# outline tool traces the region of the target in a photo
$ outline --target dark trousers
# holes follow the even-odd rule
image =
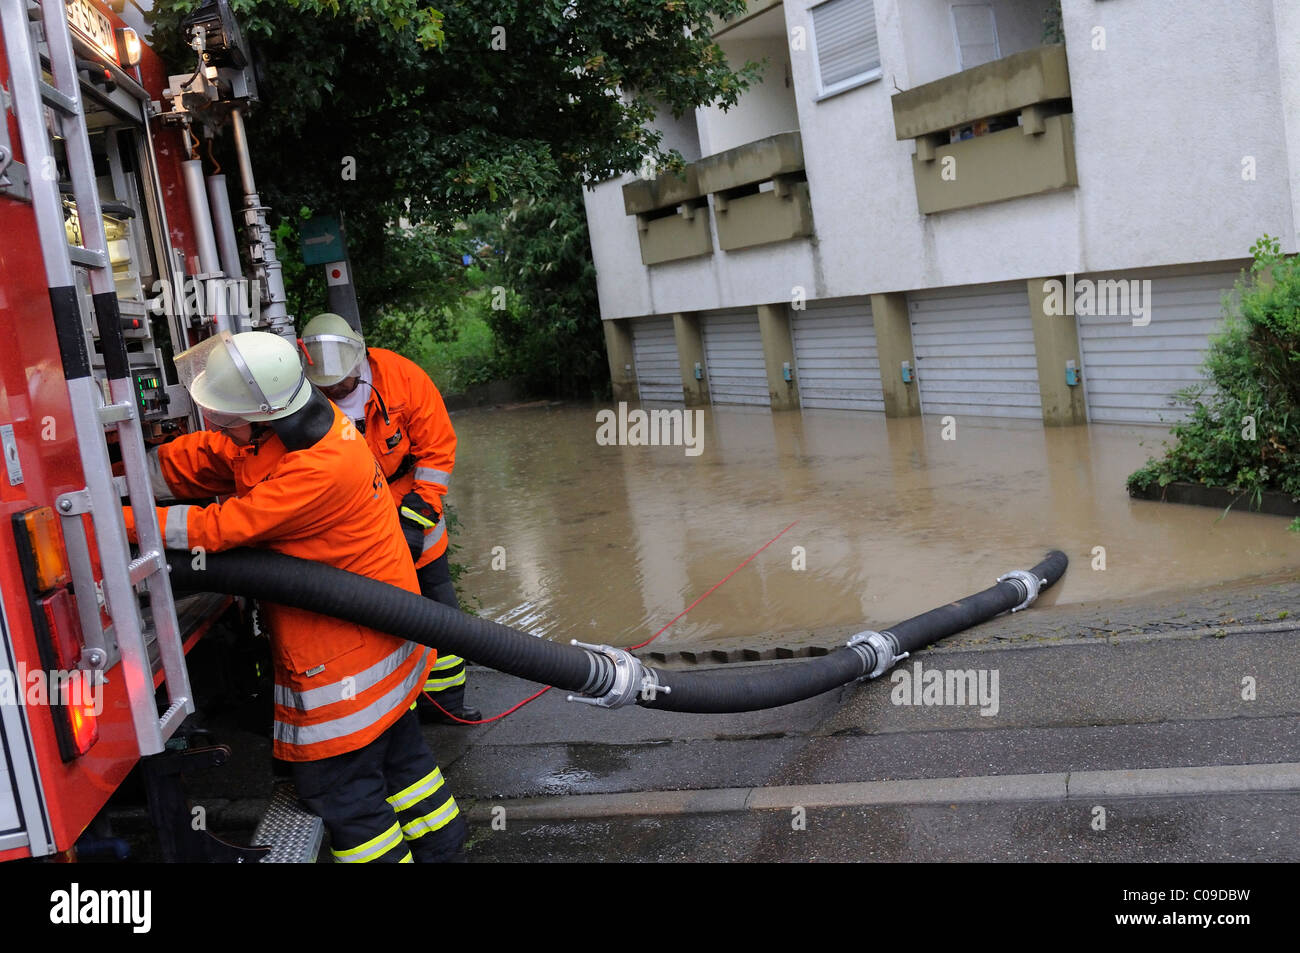
[[[426,691],[434,697],[443,708],[455,715],[464,707],[464,693],[466,677],[464,660],[457,656],[440,653],[438,659],[426,685]],[[416,572],[422,594],[426,597],[455,609],[459,606],[449,569],[447,555],[444,554]]]
[[[292,763],[292,772],[298,795],[307,807],[323,819],[330,836],[332,854],[337,863],[383,863],[440,862],[463,859],[462,849],[468,830],[433,755],[423,739],[416,714],[411,710],[371,743],[355,751],[317,761]]]

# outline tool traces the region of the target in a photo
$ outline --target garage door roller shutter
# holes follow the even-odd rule
[[[769,407],[771,399],[766,377],[766,368],[756,309],[749,308],[705,314],[702,320],[702,332],[706,358],[711,402],[715,404],[743,404]]]
[[[1077,315],[1090,421],[1155,424],[1184,418],[1186,409],[1174,407],[1173,392],[1202,380],[1201,368],[1211,336],[1222,323],[1222,295],[1233,288],[1237,272],[1217,272],[1208,274],[1151,279],[1146,326],[1133,326],[1133,315]]]
[[[869,298],[808,302],[807,310],[792,310],[791,322],[801,404],[805,408],[846,409],[883,412],[884,406],[880,369]]]
[[[633,338],[634,356],[640,399],[646,401],[684,402],[684,397],[673,321],[671,317],[656,317],[634,320],[631,325]]]
[[[996,285],[947,289],[908,294],[922,411],[927,414],[942,414],[1041,419],[1042,411],[1037,372],[1037,365],[1027,287],[1021,282]]]

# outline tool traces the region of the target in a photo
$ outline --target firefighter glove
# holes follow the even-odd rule
[[[404,496],[399,510],[402,529],[413,559],[418,561],[424,550],[425,534],[435,528],[441,517],[438,511],[417,493],[412,491]]]

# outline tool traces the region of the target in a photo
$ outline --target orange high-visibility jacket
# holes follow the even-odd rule
[[[319,562],[419,592],[415,570],[382,474],[367,446],[344,415],[331,405],[335,416],[330,430],[309,448],[289,451],[276,435],[254,446],[239,446],[224,435],[206,432],[185,435],[163,446],[152,457],[155,481],[163,480],[174,498],[187,500],[234,493],[234,497],[213,505],[172,505],[158,508],[166,547],[213,552],[244,546],[256,546]],[[275,666],[274,755],[289,762],[317,760],[359,749],[377,737],[409,709],[424,684],[436,656],[433,650],[399,638],[337,619],[289,607],[264,604]],[[134,528],[128,507],[128,531]]]
[[[368,348],[367,353],[372,375],[370,395],[367,400],[365,438],[390,483],[392,497],[400,508],[404,496],[413,490],[442,515],[443,509],[442,497],[447,493],[455,460],[456,436],[440,393],[428,375],[415,363],[395,352],[379,348]],[[416,568],[423,568],[446,552],[448,543],[445,517],[426,533],[423,552],[416,561]]]

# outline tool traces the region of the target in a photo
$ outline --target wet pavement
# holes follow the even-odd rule
[[[1296,835],[1300,828],[1300,793],[1127,800],[1109,810],[1106,830],[1094,830],[1092,804],[1008,804],[912,805],[808,809],[798,830],[791,811],[779,810],[591,820],[522,822],[500,833],[479,835],[473,846],[473,860],[520,862],[853,862],[1183,862],[1296,862]]]
[[[1170,635],[1044,646],[1001,646],[921,653],[899,666],[998,672],[998,710],[985,716],[972,704],[903,704],[895,674],[781,709],[738,715],[687,715],[631,709],[607,712],[564,703],[561,693],[550,692],[501,723],[469,729],[432,729],[428,739],[444,758],[449,783],[472,819],[472,861],[1106,860],[1183,861],[1300,860],[1300,629],[1278,631],[1228,631],[1221,637]],[[473,702],[488,711],[502,710],[535,687],[499,673],[478,670],[471,676]],[[1156,780],[1126,795],[1128,779],[1148,774]],[[1105,808],[1105,829],[1094,827],[1097,807]],[[1068,798],[1053,792],[1052,784],[1074,791]],[[453,759],[443,746],[450,740],[460,751]],[[1216,772],[1228,773],[1231,783],[1221,788]]]
[[[735,407],[705,408],[701,453],[690,456],[685,446],[601,446],[597,441],[597,406],[566,405],[457,413],[458,459],[451,499],[462,522],[455,559],[469,567],[461,586],[477,600],[481,614],[549,638],[633,644],[648,637],[790,525],[796,524],[658,639],[656,650],[835,643],[844,631],[886,625],[987,586],[1002,572],[1033,565],[1052,547],[1068,553],[1072,568],[1040,604],[1072,608],[1196,591],[1233,580],[1277,577],[1300,564],[1300,535],[1287,532],[1285,518],[1130,500],[1124,478],[1160,448],[1162,428],[1103,425],[1048,430],[1036,422],[959,419],[949,441],[939,417],[889,420],[877,415],[832,411],[778,413]]]

